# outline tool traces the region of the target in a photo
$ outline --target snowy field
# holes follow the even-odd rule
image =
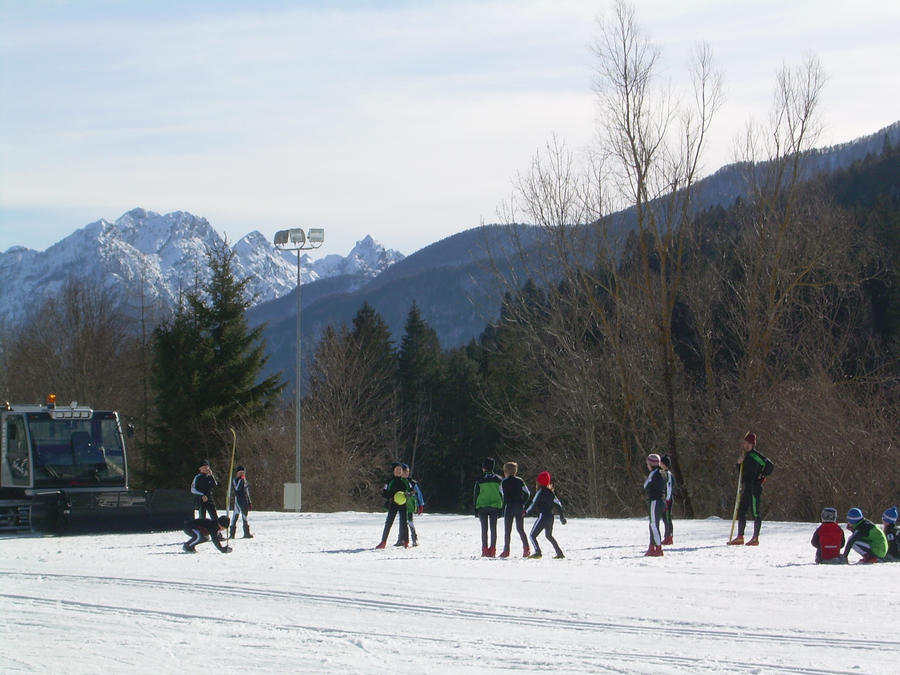
[[[235,539],[233,554],[223,556],[208,542],[194,555],[181,553],[183,533],[0,537],[0,673],[173,673],[205,671],[288,673],[494,673],[525,672],[586,673],[788,672],[793,673],[895,673],[900,653],[900,564],[815,566],[810,540],[815,524],[765,523],[759,548],[725,546],[731,522],[720,520],[676,521],[675,541],[662,558],[643,558],[647,544],[646,523],[640,520],[571,519],[566,527],[557,523],[555,533],[567,556],[566,560],[481,559],[478,523],[474,517],[431,515],[418,516],[419,548],[372,550],[380,537],[383,513],[298,514],[252,513],[253,540]]]

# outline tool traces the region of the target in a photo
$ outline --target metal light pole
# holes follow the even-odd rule
[[[302,381],[301,322],[301,251],[319,248],[324,242],[324,228],[312,228],[306,231],[299,228],[277,231],[273,241],[277,250],[296,251],[297,257],[297,313],[296,330],[297,348],[296,371],[295,406],[296,416],[296,452],[295,483],[284,483],[284,508],[301,511],[301,385]]]

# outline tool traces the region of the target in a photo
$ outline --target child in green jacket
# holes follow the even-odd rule
[[[483,474],[476,481],[474,491],[474,503],[477,515],[481,523],[482,557],[496,557],[497,521],[504,504],[501,488],[502,479],[494,471],[494,459],[489,457],[484,460],[482,467]],[[490,532],[490,541],[488,541],[488,532]]]
[[[847,528],[853,533],[847,542],[843,555],[846,560],[850,549],[855,550],[862,555],[860,563],[872,563],[882,561],[887,553],[887,541],[884,533],[871,521],[865,518],[862,512],[859,508],[854,507],[849,510],[847,516]]]

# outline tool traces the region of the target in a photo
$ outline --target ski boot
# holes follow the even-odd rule
[[[664,555],[663,550],[661,545],[657,545],[651,544],[648,550],[645,554],[645,557],[660,557]]]
[[[243,538],[253,538],[253,536],[250,532],[249,525],[248,523],[244,523],[243,528]],[[232,535],[233,537],[233,532]]]
[[[523,558],[529,558],[531,554],[531,552],[530,548],[526,546],[523,550]]]
[[[542,559],[542,553],[539,551],[528,556],[529,559]]]
[[[865,555],[859,560],[859,564],[868,564],[880,562],[880,559],[875,555],[870,553]]]
[[[554,557],[554,559],[564,559],[565,557],[562,551],[558,551]]]
[[[670,535],[665,537],[662,541],[662,545],[672,545],[673,543],[673,537]]]
[[[757,546],[759,545],[759,541],[757,536],[753,536],[750,540],[747,541],[745,545],[748,546]]]
[[[231,525],[229,531],[230,535],[229,537],[230,539],[234,539],[236,534],[236,525]]]
[[[738,535],[738,536],[731,540],[726,543],[729,545],[744,545],[744,538],[742,535]]]
[[[417,547],[418,545],[418,538],[416,534],[413,534],[412,539],[412,545],[413,547]]]
[[[493,558],[497,557],[496,556],[496,548],[497,547],[493,546],[488,548],[488,557]]]
[[[481,556],[484,557],[489,557],[489,548],[485,546],[483,546]]]
[[[374,548],[377,549],[384,549],[386,546],[386,542],[387,541],[383,540]]]
[[[184,544],[183,545],[183,551],[187,553],[196,553],[196,552],[194,548],[195,547],[189,546],[190,545],[186,543]]]
[[[508,558],[510,554],[509,550],[508,549],[504,549],[499,555],[498,557],[501,558]]]

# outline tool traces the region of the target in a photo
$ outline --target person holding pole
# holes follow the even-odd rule
[[[739,476],[739,496],[735,512],[738,522],[738,536],[726,542],[730,545],[736,545],[759,546],[758,539],[762,521],[760,507],[763,484],[774,468],[774,464],[756,450],[757,437],[755,433],[748,431],[741,443],[741,455],[737,462],[740,467]],[[745,543],[744,538],[746,523],[746,511],[750,509],[754,525],[752,538]]]

